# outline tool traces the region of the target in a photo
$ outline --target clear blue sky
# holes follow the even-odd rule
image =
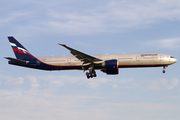
[[[50,0],[52,1],[44,0],[0,0],[0,40],[1,48],[0,53],[1,57],[0,72],[0,120],[7,120],[77,120],[164,120],[179,120],[180,102],[180,76],[179,71],[180,51],[180,0],[115,0],[93,0],[89,1],[79,0]],[[130,53],[155,52],[169,54],[173,56],[179,60],[177,63],[168,67],[165,74],[162,73],[162,68],[148,68],[126,69],[120,69],[120,75],[108,76],[100,71],[97,71],[98,77],[88,80],[82,71],[56,71],[52,72],[36,70],[9,65],[3,57],[15,57],[8,41],[7,36],[13,36],[18,40],[35,56],[70,55],[68,50],[56,44],[61,43],[66,44],[72,47],[89,54],[122,53]]]

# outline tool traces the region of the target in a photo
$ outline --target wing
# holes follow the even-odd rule
[[[63,44],[58,44],[68,49],[69,51],[70,49],[70,53],[76,57],[78,59],[84,63],[82,64],[91,63],[101,63],[104,61],[100,59],[90,55],[84,53],[74,49]]]

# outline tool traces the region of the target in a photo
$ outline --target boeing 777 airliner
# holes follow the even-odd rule
[[[72,70],[76,69],[77,70],[90,71],[86,73],[87,78],[92,78],[97,76],[95,70],[100,70],[105,73],[109,75],[114,75],[119,73],[119,68],[126,68],[145,67],[163,67],[163,73],[165,73],[165,70],[167,66],[177,62],[177,59],[176,59],[170,55],[158,53],[146,53],[126,54],[120,54],[90,55],[87,54],[67,46],[63,44],[58,44],[68,49],[73,56],[60,56],[40,57],[36,57],[34,56],[23,46],[13,37],[8,37],[8,38],[16,57],[17,58],[5,57],[5,58],[9,60],[9,64],[26,67],[44,70]]]

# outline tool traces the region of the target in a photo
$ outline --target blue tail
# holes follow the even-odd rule
[[[28,61],[32,61],[36,60],[36,57],[35,57],[22,45],[13,37],[11,36],[9,37],[8,37],[10,44],[11,45],[17,59],[22,60]]]

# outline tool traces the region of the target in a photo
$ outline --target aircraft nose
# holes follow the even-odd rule
[[[177,61],[178,60],[174,58],[173,61],[173,63],[176,63]]]

